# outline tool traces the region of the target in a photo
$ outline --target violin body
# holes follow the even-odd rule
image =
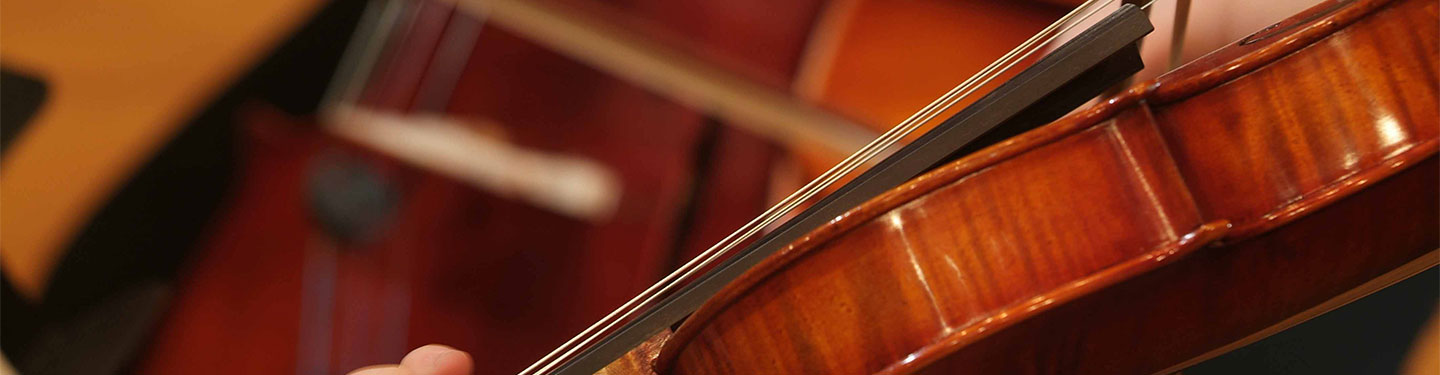
[[[722,290],[667,337],[663,335],[631,355],[655,355],[654,374],[843,374],[870,373],[1137,374],[1171,372],[1278,331],[1437,264],[1437,252],[1437,144],[1440,116],[1437,112],[1437,2],[1433,0],[1360,0],[1324,3],[1177,70],[1045,126],[956,160],[867,202],[785,248]],[[606,371],[638,363],[629,357]]]

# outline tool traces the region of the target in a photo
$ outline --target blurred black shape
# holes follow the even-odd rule
[[[365,244],[377,239],[399,206],[399,192],[392,182],[363,160],[333,150],[314,159],[308,171],[307,198],[310,213],[324,232],[331,238],[348,245]],[[342,246],[339,248],[353,248],[353,246]]]
[[[28,76],[4,67],[0,67],[0,153],[8,149],[12,142],[26,127],[45,101],[48,93],[47,85],[37,77]]]

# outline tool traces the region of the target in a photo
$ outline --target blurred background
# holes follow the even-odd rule
[[[0,3],[0,271],[3,275],[3,354],[11,372],[30,374],[342,373],[362,366],[395,361],[419,344],[441,343],[471,352],[483,373],[514,373],[824,170],[1080,3],[1072,0],[545,0],[210,0],[6,0]],[[1413,343],[1437,304],[1437,274],[1433,270],[1268,340],[1186,370],[1187,374],[1258,373],[1419,373],[1437,365],[1405,363]],[[1171,45],[1176,3],[1162,0],[1150,9],[1158,30],[1144,43],[1147,79],[1313,5],[1317,0],[1207,1],[1194,3],[1182,45]]]

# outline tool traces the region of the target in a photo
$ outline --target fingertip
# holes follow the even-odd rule
[[[442,345],[432,344],[418,348],[407,354],[401,362],[401,366],[415,375],[469,375],[473,366],[471,358],[467,353]]]
[[[466,375],[471,374],[473,365],[473,360],[468,353],[461,351],[452,349],[451,351],[439,354],[435,359],[434,364],[436,370],[435,375]]]

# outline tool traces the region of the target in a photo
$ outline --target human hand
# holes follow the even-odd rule
[[[352,371],[348,375],[470,375],[473,365],[471,357],[467,353],[442,345],[432,344],[423,346],[412,351],[403,358],[398,365],[381,365],[369,366]]]

